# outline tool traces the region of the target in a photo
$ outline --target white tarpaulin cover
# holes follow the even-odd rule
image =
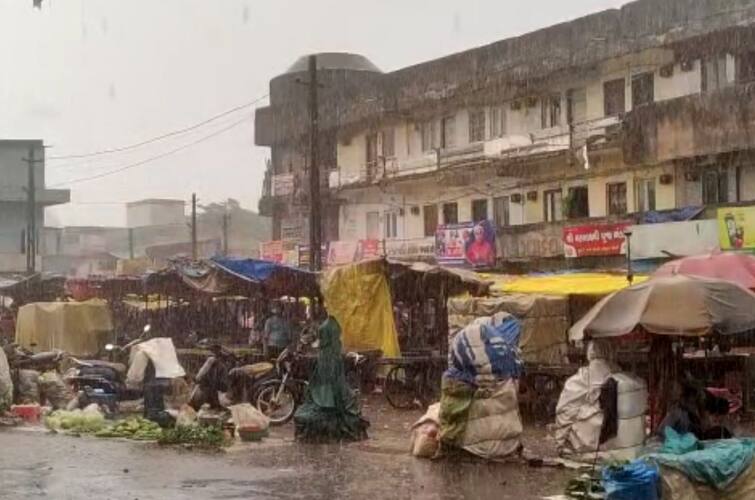
[[[0,347],[0,408],[8,407],[12,404],[13,394],[13,386],[9,366],[6,355],[3,349]]]
[[[176,350],[171,338],[155,338],[135,345],[131,349],[130,356],[129,369],[127,375],[127,385],[130,387],[137,387],[141,385],[143,381],[145,370],[150,360],[155,368],[155,378],[168,378],[170,379],[184,376],[185,372],[178,360]]]

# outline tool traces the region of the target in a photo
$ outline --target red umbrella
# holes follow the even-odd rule
[[[728,253],[715,253],[686,257],[668,262],[657,269],[653,276],[691,275],[719,279],[734,282],[745,288],[755,290],[755,257],[746,254]]]

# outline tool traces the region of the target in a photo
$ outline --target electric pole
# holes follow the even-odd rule
[[[197,216],[196,212],[197,204],[197,198],[195,192],[192,195],[191,220],[191,233],[192,255],[192,259],[196,262],[198,259],[197,236]]]
[[[28,169],[28,178],[26,191],[27,193],[27,218],[26,241],[25,249],[26,251],[26,261],[27,273],[31,274],[35,272],[36,268],[36,251],[37,247],[36,240],[36,196],[35,173],[35,164],[44,160],[36,160],[34,146],[29,146],[29,157],[22,160],[27,163]]]
[[[320,174],[318,162],[318,102],[317,61],[315,55],[309,55],[309,98],[310,130],[310,271],[320,271],[322,259],[321,252],[321,221]]]
[[[228,207],[226,202],[224,211],[222,217],[223,246],[223,256],[228,257],[228,234],[230,214],[228,212]]]

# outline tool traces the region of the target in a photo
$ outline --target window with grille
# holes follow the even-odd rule
[[[472,216],[472,220],[475,222],[479,222],[488,219],[488,199],[478,199],[476,200],[472,200],[471,204]]]
[[[428,121],[420,125],[421,131],[421,143],[422,151],[425,152],[431,151],[437,147],[437,133],[436,122],[432,121]]]
[[[510,196],[495,197],[493,201],[494,219],[497,227],[505,227],[510,225]]]
[[[506,133],[506,117],[505,108],[502,106],[495,106],[490,108],[489,113],[489,138],[492,139],[503,137]]]
[[[561,125],[560,124],[561,110],[561,97],[557,95],[555,96],[549,96],[542,99],[541,116],[541,128],[549,128]]]
[[[576,186],[574,187],[570,187],[568,191],[568,199],[569,197],[568,210],[566,216],[571,219],[584,218],[589,217],[588,186]]]
[[[454,224],[458,223],[458,206],[456,202],[452,203],[447,203],[443,205],[443,224]]]
[[[390,129],[383,130],[381,134],[382,144],[382,153],[385,158],[390,158],[395,157],[395,130],[392,128],[388,128]]]
[[[563,209],[562,192],[561,188],[554,190],[548,190],[543,193],[544,213],[544,219],[546,222],[550,222],[562,220],[562,207]]]
[[[704,173],[703,178],[703,204],[715,204],[728,202],[728,172],[725,170],[709,170]]]
[[[468,127],[469,143],[481,142],[485,140],[485,111],[481,109],[479,110],[470,110],[468,116]]]
[[[604,82],[603,88],[604,94],[604,110],[605,116],[614,116],[625,112],[625,82],[623,78]]]
[[[650,179],[638,179],[635,184],[636,200],[636,211],[643,212],[654,211],[656,207],[655,178]]]
[[[435,236],[438,224],[438,210],[437,205],[427,205],[423,207],[424,230],[424,234],[426,237]]]
[[[620,183],[610,183],[606,185],[607,193],[607,211],[609,215],[623,215],[627,213],[627,186],[625,181]]]
[[[632,77],[632,108],[651,103],[654,101],[654,78],[653,73],[647,72]]]
[[[445,149],[453,148],[455,145],[455,117],[449,116],[445,117],[441,120],[441,147]]]
[[[396,238],[398,233],[397,228],[398,214],[394,211],[386,211],[384,214],[384,234],[386,239]]]

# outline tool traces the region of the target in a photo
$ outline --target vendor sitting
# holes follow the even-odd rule
[[[274,304],[271,309],[271,315],[265,322],[263,332],[263,354],[266,359],[275,358],[291,343],[291,333],[290,326],[284,317],[282,316],[279,304]]]
[[[728,411],[728,401],[713,395],[689,381],[684,381],[682,385],[680,398],[671,408],[657,429],[662,438],[665,434],[665,428],[670,427],[680,434],[693,433],[699,440],[720,439],[727,439],[732,437],[731,432],[723,425],[711,425],[711,420],[717,416],[726,415]]]

